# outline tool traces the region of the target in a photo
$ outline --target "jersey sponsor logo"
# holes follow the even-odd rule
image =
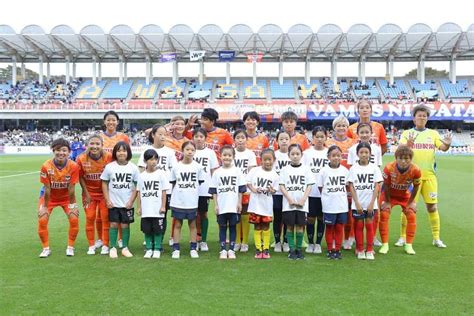
[[[320,172],[321,169],[329,164],[329,163],[328,159],[324,158],[313,158],[310,164],[311,171],[316,174]]]
[[[158,170],[167,171],[167,157],[165,156],[161,156],[159,155],[157,164],[157,168]]]
[[[195,172],[180,172],[179,174],[177,186],[181,189],[186,189],[190,188],[195,189],[196,187],[197,177],[197,173]]]
[[[304,191],[305,189],[305,183],[306,177],[302,175],[289,175],[289,180],[287,180],[287,186],[285,187],[287,191],[293,191],[291,192],[298,191]]]
[[[115,173],[112,182],[116,182],[114,183],[112,183],[112,188],[115,189],[131,189],[132,175],[131,173]]]
[[[234,162],[235,166],[240,169],[243,173],[243,174],[247,174],[248,173],[248,169],[249,161],[248,159],[235,159]]]
[[[374,190],[375,186],[374,185],[374,174],[357,174],[357,178],[354,182],[354,186],[355,190],[359,191],[368,190]]]
[[[267,188],[272,186],[273,182],[272,180],[258,177],[257,178],[254,184],[257,188],[257,192],[265,195],[270,196],[272,195],[268,190],[267,192]]]
[[[71,176],[67,175],[65,176],[65,180],[69,182],[71,178]]]
[[[208,173],[209,159],[208,157],[194,157],[194,159],[197,163],[203,167],[203,171],[206,173]]]
[[[93,181],[97,181],[100,180],[101,173],[88,173],[90,174],[85,174],[84,178],[87,180]]]
[[[40,172],[40,177],[45,178],[48,176],[43,172]]]
[[[68,188],[68,184],[70,183],[67,182],[51,182],[50,187],[51,185],[51,189],[64,189]]]
[[[235,176],[222,176],[219,181],[221,186],[218,189],[218,193],[223,193],[232,192],[237,193],[237,177]]]
[[[279,175],[282,168],[290,164],[290,161],[288,160],[278,160],[277,162],[276,171],[278,175]]]
[[[413,149],[424,149],[433,150],[435,149],[435,145],[431,143],[416,143],[413,145]]]
[[[329,175],[328,180],[326,183],[327,189],[327,193],[347,192],[346,191],[346,177],[344,176],[330,176]]]
[[[47,172],[49,175],[54,175],[55,171],[54,173],[54,169],[48,169]]]

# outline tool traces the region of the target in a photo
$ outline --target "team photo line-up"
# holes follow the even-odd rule
[[[319,125],[313,129],[311,143],[306,136],[295,131],[298,116],[291,111],[281,114],[282,126],[271,146],[265,134],[259,133],[260,116],[255,112],[248,112],[242,117],[245,128],[231,133],[215,125],[219,114],[212,108],[203,109],[199,121],[195,114],[187,120],[178,115],[165,125],[155,125],[146,131],[150,144],[141,154],[136,164],[131,162],[132,153],[128,136],[118,131],[119,115],[111,110],[104,115],[105,131],[88,137],[85,151],[72,160],[70,142],[60,137],[50,144],[54,156],[41,166],[40,179],[42,186],[38,208],[38,233],[43,247],[40,258],[49,257],[52,252],[49,246],[48,221],[53,209],[58,206],[62,207],[69,221],[67,256],[74,256],[74,245],[79,229],[79,209],[75,194],[75,185],[79,183],[82,190],[82,203],[86,218],[87,255],[93,255],[97,252],[117,259],[119,248],[122,256],[133,257],[129,248],[130,225],[138,214],[146,248],[144,258],[158,259],[162,255],[165,232],[170,225],[171,258],[179,260],[182,225],[187,220],[190,233],[190,258],[199,258],[199,251],[209,251],[207,239],[209,229],[208,208],[212,198],[218,226],[220,259],[236,259],[236,253],[249,251],[250,224],[254,224],[255,259],[269,259],[271,246],[275,253],[287,251],[290,260],[304,259],[303,248],[307,254],[321,254],[323,236],[327,246],[327,259],[342,259],[341,249],[352,250],[355,241],[355,254],[358,259],[375,260],[374,245],[382,255],[389,253],[389,221],[391,209],[398,204],[401,208],[401,234],[394,246],[404,247],[406,254],[414,255],[413,241],[415,236],[417,202],[421,194],[427,209],[434,247],[443,248],[447,247],[440,238],[440,220],[437,204],[438,185],[435,170],[435,150],[449,150],[452,137],[449,131],[442,138],[437,131],[426,128],[431,109],[421,104],[412,109],[414,127],[402,133],[393,161],[382,167],[382,156],[387,150],[387,140],[383,124],[371,121],[372,105],[366,99],[357,103],[359,121],[350,126],[346,117],[338,116],[332,123],[334,133],[329,138],[327,129]],[[172,223],[167,223],[167,213],[171,210]],[[274,242],[270,244],[272,231]],[[378,229],[380,240],[376,237]]]

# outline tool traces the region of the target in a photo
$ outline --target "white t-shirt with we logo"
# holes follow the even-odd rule
[[[214,172],[209,189],[209,193],[217,195],[218,215],[226,213],[237,213],[237,209],[239,194],[246,192],[246,183],[245,178],[239,169],[234,166],[228,168],[220,167]]]
[[[307,187],[315,184],[315,181],[311,171],[308,167],[302,164],[298,166],[294,166],[290,164],[282,169],[280,173],[280,179],[279,184],[284,185],[286,190],[291,197],[294,201],[298,201],[302,198]],[[299,211],[308,212],[308,200],[307,198],[303,206],[304,207],[297,207],[293,205],[290,206],[287,199],[283,196],[283,206],[282,208],[283,212],[288,211]]]
[[[348,201],[346,185],[349,174],[349,170],[341,165],[337,168],[332,168],[328,165],[322,169],[317,178],[317,186],[322,187],[321,198],[323,213],[327,213],[334,214],[343,213],[348,211]]]
[[[193,161],[187,165],[181,161],[171,170],[170,183],[174,184],[174,186],[171,195],[170,206],[173,207],[183,209],[197,209],[199,197],[199,186],[204,180],[204,173],[202,167],[197,162]]]
[[[327,157],[327,153],[328,149],[326,147],[322,150],[316,150],[313,146],[303,152],[302,160],[305,165],[309,167],[315,179],[322,169],[330,163]],[[312,197],[321,197],[319,189],[316,185],[314,185],[309,196]]]
[[[284,153],[278,150],[275,152],[276,159],[273,166],[273,170],[279,175],[280,175],[281,170],[286,166],[290,164],[290,159],[288,153]],[[279,188],[278,189],[275,195],[282,195],[282,194]]]
[[[211,171],[219,167],[219,164],[216,153],[212,150],[208,148],[205,148],[201,150],[196,150],[196,152],[193,159],[203,168],[204,175],[205,181],[199,186],[199,196],[208,197],[212,196],[208,192],[209,190],[209,186],[211,179]]]
[[[254,152],[252,150],[246,149],[242,152],[235,150],[235,151],[234,165],[245,175],[243,176],[247,176],[251,168],[257,166],[256,156]]]
[[[357,161],[350,169],[348,178],[347,182],[352,183],[356,192],[359,202],[364,210],[366,210],[372,198],[375,188],[375,184],[383,182],[382,174],[380,169],[374,163],[369,163],[368,165],[362,166]],[[351,209],[356,210],[357,208],[353,199]],[[374,209],[378,209],[377,204],[377,200],[375,200]]]
[[[263,216],[273,216],[273,198],[271,193],[267,191],[269,186],[276,190],[277,190],[279,186],[279,177],[277,173],[273,170],[267,171],[260,167],[256,167],[251,170],[247,178],[247,183],[252,185],[256,189],[261,191],[261,193],[250,193],[250,199],[248,207],[248,212]]]

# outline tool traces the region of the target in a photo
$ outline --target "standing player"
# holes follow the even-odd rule
[[[373,244],[374,234],[374,227],[372,220],[375,212],[378,207],[377,200],[383,178],[379,167],[370,162],[371,152],[371,144],[364,142],[360,142],[357,146],[356,151],[358,156],[358,160],[351,168],[349,172],[348,183],[352,197],[352,206],[351,204],[352,214],[355,222],[354,226],[356,241],[356,251],[358,259],[363,259],[374,260]],[[367,247],[365,252],[363,247],[364,241],[364,223],[366,230],[366,243]]]
[[[74,161],[76,161],[77,157],[83,152],[84,152],[85,148],[81,141],[80,141],[78,136],[76,136],[75,135],[74,140],[71,144],[71,159]]]
[[[122,227],[123,241],[122,255],[126,257],[133,257],[128,248],[130,237],[130,231],[129,224],[134,223],[134,210],[133,206],[137,193],[135,189],[138,178],[139,171],[136,165],[131,162],[132,154],[130,146],[124,142],[118,142],[114,147],[112,153],[113,162],[109,163],[105,168],[100,178],[102,181],[102,190],[109,212],[109,217],[110,227],[109,234],[110,246],[109,257],[115,260],[118,256],[116,247],[117,245],[118,229],[119,225]]]
[[[289,134],[290,138],[290,144],[299,144],[303,151],[309,148],[310,145],[306,136],[295,131],[297,124],[298,117],[293,111],[288,111],[281,114],[282,130]],[[274,142],[273,146],[275,151],[278,149],[278,142]]]
[[[185,126],[185,119],[181,116],[178,115],[171,118],[170,124],[168,129],[167,127],[167,133],[165,136],[165,140],[164,145],[169,148],[175,151],[177,161],[178,160],[182,160],[182,154],[181,149],[183,143],[190,140],[190,139],[184,136]]]
[[[49,239],[48,224],[50,215],[55,207],[60,206],[67,216],[69,221],[68,244],[66,251],[66,256],[74,256],[74,245],[79,229],[79,211],[76,203],[75,190],[75,185],[79,180],[79,169],[77,164],[68,158],[70,154],[70,145],[68,141],[60,137],[52,142],[51,147],[53,154],[53,159],[49,159],[41,166],[40,177],[40,181],[43,185],[38,207],[38,232],[43,248],[39,258],[45,258],[51,255],[51,251],[49,247]]]
[[[247,177],[249,171],[257,165],[257,159],[254,152],[251,150],[246,148],[247,136],[246,132],[243,130],[238,130],[234,132],[235,154],[234,165],[240,170],[244,177]],[[250,192],[243,194],[242,201],[242,210],[240,220],[237,226],[236,244],[234,248],[234,251],[247,252],[249,248],[248,246],[249,230],[250,230],[249,215],[247,211],[249,202]]]
[[[404,131],[400,140],[400,144],[407,144],[414,151],[413,162],[421,169],[422,177],[420,192],[426,205],[433,238],[433,245],[439,248],[445,248],[446,246],[440,238],[440,219],[437,206],[438,200],[438,185],[436,175],[436,170],[435,153],[436,149],[446,151],[450,148],[452,137],[449,131],[442,140],[437,131],[426,128],[430,112],[429,108],[424,105],[418,105],[413,110],[413,114],[415,127],[409,130]],[[405,243],[406,233],[406,219],[403,215],[402,221],[401,236],[396,245],[401,247]],[[417,202],[419,196],[418,194],[414,201]]]
[[[215,211],[217,218],[217,222],[219,226],[219,241],[221,249],[219,259],[236,259],[234,248],[236,237],[236,225],[239,221],[240,217],[239,215],[242,209],[242,195],[246,190],[246,184],[245,179],[238,168],[233,165],[235,154],[235,149],[229,145],[225,145],[221,150],[222,166],[214,172],[209,189],[209,191],[213,196],[215,207]],[[229,250],[226,250],[226,244],[227,226],[229,229]]]
[[[306,253],[314,253],[318,254],[322,253],[321,243],[324,232],[324,225],[321,198],[321,194],[317,186],[313,186],[309,198],[309,209],[306,227],[308,240],[308,246],[306,249]],[[328,165],[329,161],[327,155],[327,149],[324,145],[326,140],[326,129],[321,126],[317,126],[312,131],[313,138],[312,142],[313,146],[305,151],[303,157],[303,164],[309,167],[313,174],[314,179],[316,179],[322,168]],[[314,235],[316,218],[318,219],[317,226],[316,243],[314,243]]]
[[[96,250],[94,234],[96,219],[96,214],[100,214],[102,221],[102,230],[98,236],[98,243],[102,244],[101,254],[105,255],[109,253],[109,229],[108,210],[102,190],[102,182],[100,177],[106,165],[112,161],[111,154],[103,150],[103,139],[97,134],[89,137],[87,141],[87,148],[86,152],[80,155],[77,160],[80,170],[80,183],[82,190],[82,198],[86,216],[86,234],[89,245],[87,255],[94,255]]]
[[[395,161],[390,163],[385,167],[383,172],[384,184],[384,188],[381,199],[382,200],[380,226],[380,232],[382,240],[382,246],[378,253],[387,254],[389,249],[389,220],[391,209],[397,205],[401,206],[403,212],[407,218],[407,231],[405,247],[406,253],[414,256],[415,252],[412,245],[415,236],[416,228],[416,204],[415,200],[421,181],[421,171],[416,165],[411,162],[414,154],[412,149],[405,145],[399,145],[395,153]],[[414,186],[413,187],[410,193],[410,186]]]
[[[261,165],[260,159],[262,150],[269,148],[269,142],[267,137],[263,134],[257,132],[258,125],[260,124],[260,117],[257,112],[253,111],[245,113],[243,117],[243,122],[246,130],[247,136],[246,148],[252,150],[257,158],[257,165]]]

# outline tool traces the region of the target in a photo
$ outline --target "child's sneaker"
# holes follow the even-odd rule
[[[241,247],[241,244],[237,243],[235,243],[234,246],[234,251],[236,252],[240,251]]]
[[[66,256],[72,257],[73,255],[74,257],[74,247],[68,246],[66,250]]]
[[[308,244],[308,245],[305,250],[306,253],[314,253],[314,251],[315,245],[313,244]]]
[[[119,239],[117,242],[119,248],[123,248],[123,243],[122,239]]]
[[[432,244],[437,247],[440,248],[446,248],[447,246],[447,245],[443,243],[444,242],[439,239],[435,240],[433,240]]]
[[[199,244],[200,250],[204,252],[208,252],[209,251],[208,244],[205,242],[200,242]]]
[[[263,259],[270,259],[271,257],[271,256],[268,249],[265,249],[262,254],[261,257]]]
[[[343,249],[346,250],[351,250],[352,247],[351,242],[350,240],[344,240],[343,243]]]
[[[220,251],[219,259],[223,259],[221,260],[227,259],[227,251],[224,249]]]
[[[305,259],[304,255],[301,249],[297,250],[296,251],[296,258],[297,260],[301,260]]]
[[[103,245],[101,249],[100,255],[101,253],[101,255],[105,255],[109,254],[109,247],[105,245]]]
[[[234,250],[229,250],[227,253],[227,258],[230,259],[236,259],[236,255]]]
[[[242,253],[248,252],[249,248],[250,247],[246,244],[241,244],[240,248],[240,252],[244,252]],[[235,250],[235,247],[234,248]]]
[[[174,243],[174,242],[173,238],[170,238],[169,241],[169,243],[168,243],[170,247],[172,247]]]
[[[326,255],[327,259],[334,259],[333,256],[333,251],[331,250],[327,250]]]
[[[180,257],[180,250],[174,250],[172,253],[172,259],[179,259]]]
[[[284,244],[283,242],[283,246],[282,248],[283,252],[284,252],[288,253],[290,250],[289,244],[285,242]]]
[[[385,243],[381,245],[383,246],[379,249],[379,253],[382,254],[387,254],[389,250],[389,245],[388,243]]]
[[[405,244],[404,249],[407,254],[411,255],[415,255],[416,253],[413,248],[412,244]]]
[[[278,243],[275,243],[274,250],[274,252],[282,252],[282,245],[279,241]]]
[[[375,258],[374,253],[373,251],[369,251],[367,252],[366,253],[366,260],[374,260]]]
[[[41,258],[46,258],[50,256],[51,255],[51,251],[49,247],[45,248],[43,248],[43,249],[39,256]]]
[[[363,251],[361,251],[357,253],[357,259],[361,260],[365,260],[366,258],[366,253]]]
[[[129,251],[128,247],[124,247],[126,248],[123,248],[121,252],[124,257],[129,257],[127,258],[133,257],[133,254]]]
[[[151,259],[153,255],[153,250],[149,249],[150,250],[146,250],[144,257],[146,259]]]
[[[317,244],[314,245],[314,249],[313,253],[317,254],[321,254],[322,252],[322,250],[321,245]]]
[[[94,247],[97,249],[103,246],[103,241],[100,239],[99,239],[95,241]]]
[[[297,255],[295,250],[290,250],[288,256],[289,259],[292,260],[297,260]]]
[[[405,243],[406,243],[404,238],[402,237],[400,237],[394,245],[398,247],[401,247],[405,245]]]
[[[382,242],[375,237],[374,236],[373,245],[377,247],[381,247],[382,246]]]
[[[109,253],[109,257],[113,259],[114,259],[118,258],[117,249],[114,247],[110,249]]]
[[[196,259],[199,258],[199,254],[198,254],[197,250],[193,249],[190,251],[190,255],[192,259]]]
[[[161,253],[159,250],[154,250],[152,256],[153,259],[160,259]]]
[[[342,255],[340,251],[338,250],[337,250],[333,252],[333,258],[336,260],[340,260],[342,259]]]
[[[263,252],[259,251],[261,250],[256,250],[254,258],[257,259],[262,259]]]
[[[95,255],[95,251],[96,247],[94,246],[89,246],[87,253],[87,255]]]

